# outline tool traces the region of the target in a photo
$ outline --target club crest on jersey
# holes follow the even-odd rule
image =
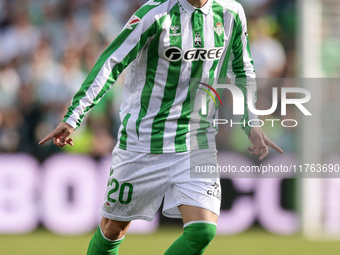
[[[202,46],[202,40],[201,36],[199,32],[197,32],[194,39],[194,43],[195,47],[199,47]]]
[[[180,30],[180,26],[176,25],[178,26],[171,26],[170,29],[170,35],[173,36],[178,36],[181,34],[177,32]]]
[[[216,27],[214,27],[214,30],[218,36],[221,36],[224,31],[224,28],[221,22],[217,22],[216,25]]]
[[[136,25],[139,23],[140,23],[141,19],[135,15],[129,20],[129,21],[126,26],[126,28],[131,29],[133,29],[133,27],[131,26]]]

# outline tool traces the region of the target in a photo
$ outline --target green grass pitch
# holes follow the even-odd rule
[[[340,254],[340,242],[330,241],[317,242],[308,240],[299,235],[291,236],[279,236],[271,234],[262,230],[253,229],[244,233],[233,236],[216,236],[206,251],[204,255],[217,255],[221,254],[240,255],[315,255],[325,254],[330,255]],[[0,255],[17,255],[21,254],[30,255],[81,255],[86,254],[87,245],[93,233],[80,236],[59,236],[42,229],[26,235],[0,235]],[[119,255],[162,255],[167,248],[182,232],[181,228],[162,227],[158,232],[150,235],[127,235],[121,246]]]

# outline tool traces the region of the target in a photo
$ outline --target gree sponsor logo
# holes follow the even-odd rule
[[[218,59],[220,59],[222,55],[224,47],[205,49],[207,48],[195,48],[189,49],[183,52],[180,48],[176,47],[168,47],[164,52],[164,57],[171,62],[176,62],[182,59],[185,61],[196,61],[200,60],[205,61],[210,61]]]

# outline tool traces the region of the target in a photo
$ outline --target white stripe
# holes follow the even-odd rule
[[[180,86],[184,86],[185,94],[186,96],[188,92],[188,87],[190,82],[192,66],[192,62],[183,61],[181,72],[182,73],[180,81]],[[191,22],[191,16],[190,16],[184,21],[183,21],[185,25],[186,36],[184,37],[185,39],[182,43],[185,50],[193,48],[194,41],[193,40],[193,34]],[[196,141],[196,137],[191,135],[191,131],[192,129],[190,121],[191,121],[191,116],[188,125],[188,129],[189,131],[187,132],[185,142],[186,140],[186,146],[189,151],[191,150],[192,140]],[[184,81],[189,80],[188,83]]]
[[[215,46],[215,40],[214,23],[214,19],[213,15],[203,15],[203,19],[204,29],[203,28],[204,36],[204,48],[207,49],[214,48]],[[214,62],[215,61],[204,61],[203,64],[202,78],[209,78],[209,72]]]
[[[214,222],[203,220],[199,220],[197,221],[193,221],[187,222],[187,223],[183,225],[183,229],[184,228],[192,224],[199,223],[204,223],[214,225],[218,225]]]
[[[224,46],[225,48],[220,61],[217,69],[216,72],[217,75],[214,77],[219,77],[224,59],[225,59],[228,48],[230,45],[232,36],[232,32],[235,24],[235,21],[233,16],[230,12],[226,11],[225,10],[223,19],[224,21],[224,38],[225,44]],[[230,65],[228,63],[228,69]]]
[[[245,34],[243,33],[242,37],[241,38],[243,45],[243,56],[244,68],[247,78],[247,87],[252,86],[256,86],[256,82],[255,80],[256,76],[253,70],[254,70],[254,68],[250,61],[252,61],[251,60],[248,54],[247,47],[247,39]],[[257,119],[257,115],[254,114],[250,111],[248,103],[247,104],[247,109],[249,120],[253,119]],[[252,96],[252,102],[256,103],[255,102],[255,92]],[[245,100],[248,100],[248,92],[246,96],[245,95]]]

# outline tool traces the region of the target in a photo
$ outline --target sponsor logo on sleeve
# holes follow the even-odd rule
[[[135,15],[134,15],[129,21],[126,26],[127,29],[131,29],[131,31],[134,27],[132,26],[139,24],[141,20],[140,18]]]

